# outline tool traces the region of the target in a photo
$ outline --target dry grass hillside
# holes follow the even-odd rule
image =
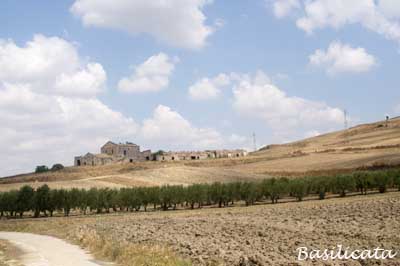
[[[387,124],[383,121],[354,127],[347,130],[335,132],[287,144],[267,146],[244,158],[223,159],[183,162],[149,162],[122,164],[94,167],[68,167],[62,171],[38,174],[28,174],[0,179],[0,191],[17,188],[24,184],[29,184],[35,187],[46,183],[53,187],[58,188],[83,187],[81,188],[103,187],[147,186],[169,184],[186,184],[218,181],[222,182],[238,180],[253,180],[265,177],[269,175],[303,175],[307,173],[330,173],[340,171],[349,171],[359,168],[383,165],[400,165],[400,118],[390,120]]]

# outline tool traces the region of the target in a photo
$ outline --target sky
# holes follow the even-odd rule
[[[36,165],[50,165],[57,163],[72,165],[74,156],[89,152],[98,153],[102,144],[109,140],[120,142],[130,141],[140,145],[142,149],[163,150],[194,150],[236,148],[253,149],[253,133],[255,133],[257,147],[274,143],[283,143],[305,138],[344,128],[344,109],[350,126],[384,119],[387,114],[392,117],[400,114],[399,70],[400,66],[400,2],[396,0],[251,0],[153,0],[83,0],[35,1],[3,0],[0,5],[0,142],[2,149],[0,156],[0,176],[33,171]]]

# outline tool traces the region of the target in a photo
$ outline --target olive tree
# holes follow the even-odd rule
[[[295,197],[298,201],[302,201],[305,196],[307,196],[309,188],[309,184],[307,179],[305,178],[293,178],[295,179],[291,179],[289,183],[290,194]]]

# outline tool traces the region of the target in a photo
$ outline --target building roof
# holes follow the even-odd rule
[[[135,146],[139,147],[140,146],[131,142],[121,143],[117,144],[111,141],[109,141],[103,145],[102,148],[107,145],[120,146]]]
[[[102,147],[103,147],[109,144],[113,145],[117,145],[117,144],[111,141],[109,141],[105,143]]]

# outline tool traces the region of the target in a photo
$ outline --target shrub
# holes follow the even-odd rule
[[[35,170],[35,173],[43,173],[49,171],[48,167],[44,165],[40,165],[42,166],[37,166]]]
[[[54,164],[51,169],[51,171],[59,171],[65,168],[64,167],[62,164]]]

